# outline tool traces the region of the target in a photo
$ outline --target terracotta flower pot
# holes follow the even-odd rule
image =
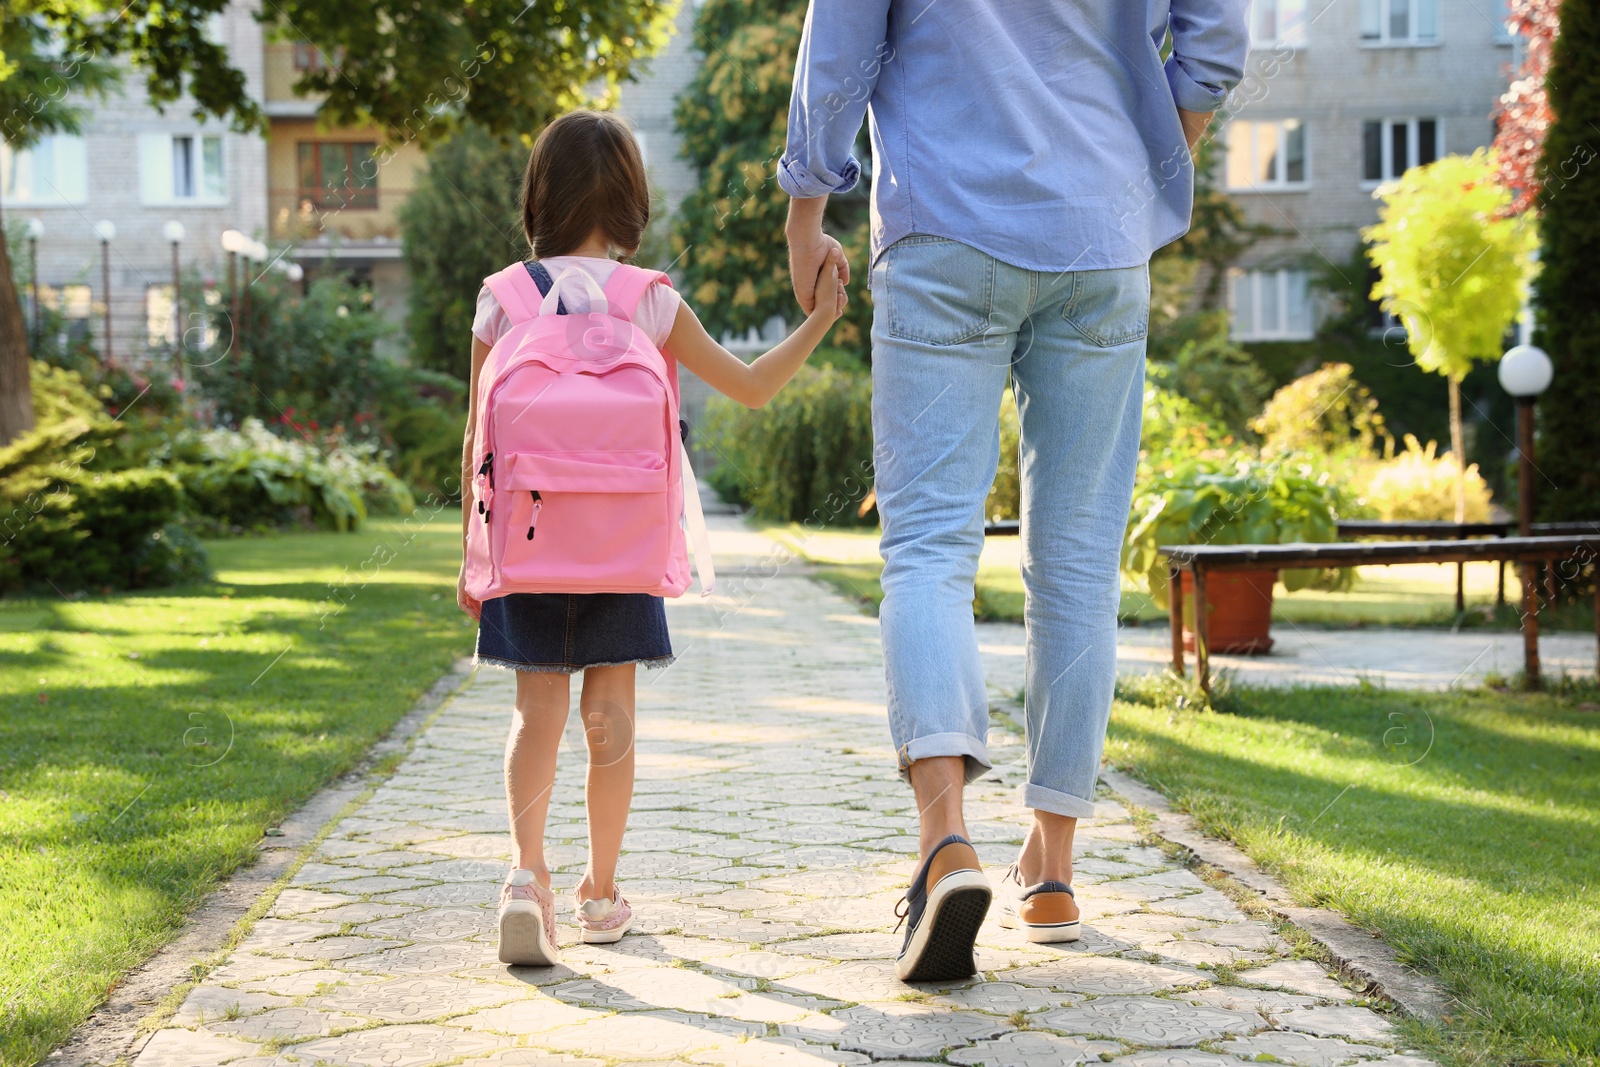
[[[1271,648],[1274,640],[1269,636],[1274,586],[1278,576],[1275,570],[1207,572],[1208,634],[1211,653],[1266,654]],[[1192,653],[1195,649],[1195,636],[1193,630],[1194,591],[1192,574],[1186,571],[1181,576],[1185,601],[1184,648]]]

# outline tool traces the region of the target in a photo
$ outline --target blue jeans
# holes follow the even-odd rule
[[[903,774],[912,761],[939,756],[965,756],[969,781],[987,771],[988,704],[973,619],[974,584],[984,537],[984,504],[998,466],[1000,403],[1008,377],[1014,385],[1020,420],[1022,574],[1025,591],[1027,775],[1022,801],[1029,807],[1071,817],[1090,817],[1115,680],[1120,547],[1129,509],[1139,444],[1149,299],[1148,266],[1057,274],[1022,270],[954,240],[915,234],[888,248],[872,271],[875,465],[884,562],[881,625],[887,676],[890,726]]]

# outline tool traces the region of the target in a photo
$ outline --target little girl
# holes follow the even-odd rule
[[[570,675],[583,671],[580,711],[589,752],[586,801],[590,845],[587,870],[575,889],[576,920],[584,943],[616,942],[630,927],[633,912],[614,881],[633,790],[636,664],[662,668],[673,661],[662,598],[646,594],[513,594],[478,602],[467,593],[464,569],[457,601],[478,623],[477,662],[517,671],[517,695],[504,762],[512,840],[512,869],[502,890],[499,918],[499,960],[509,964],[548,966],[557,961],[554,898],[542,845],[558,750],[568,715]],[[579,110],[553,121],[536,140],[527,168],[523,192],[524,228],[535,258],[555,277],[576,266],[603,288],[621,259],[636,254],[650,217],[650,197],[640,149],[625,121],[611,114]],[[813,312],[787,339],[748,365],[714,342],[691,309],[670,286],[654,284],[641,300],[632,321],[661,349],[722,394],[753,408],[767,403],[808,358],[846,306],[842,257],[835,251],[815,279]],[[477,411],[478,378],[490,348],[510,327],[510,321],[486,285],[478,297],[472,344],[471,411]],[[586,286],[562,287],[562,301],[570,314],[587,312]],[[463,485],[471,484],[475,422],[468,419],[463,457]],[[472,516],[470,492],[463,499],[464,531]]]

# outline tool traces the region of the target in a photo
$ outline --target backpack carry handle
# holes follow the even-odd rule
[[[538,315],[552,315],[560,313],[564,306],[560,294],[563,284],[568,283],[570,279],[577,279],[588,292],[590,300],[588,312],[596,314],[609,314],[609,302],[604,291],[589,273],[575,266],[568,268],[555,278],[538,309]]]

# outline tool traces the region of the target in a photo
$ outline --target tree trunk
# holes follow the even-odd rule
[[[31,390],[29,340],[25,319],[15,286],[6,238],[3,216],[0,216],[0,447],[5,446],[35,426]]]
[[[1462,523],[1466,521],[1466,487],[1464,443],[1464,432],[1461,407],[1460,382],[1455,376],[1449,376],[1448,381],[1450,428],[1452,449],[1457,465],[1455,512],[1455,522]]]

